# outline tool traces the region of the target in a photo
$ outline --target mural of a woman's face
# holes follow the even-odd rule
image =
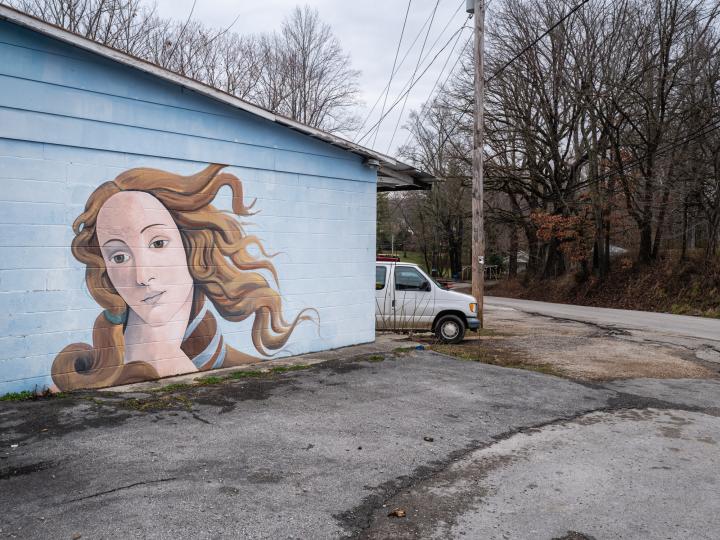
[[[97,219],[97,235],[109,278],[117,291],[133,312],[144,322],[152,326],[162,325],[178,317],[182,307],[191,299],[193,291],[193,281],[187,266],[187,260],[180,233],[170,213],[160,201],[149,193],[137,191],[124,191],[115,194],[108,199],[99,211]]]

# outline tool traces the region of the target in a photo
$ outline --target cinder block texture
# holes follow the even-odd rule
[[[374,339],[375,174],[359,156],[119,64],[0,20],[0,281],[0,394],[23,390],[104,386],[191,369],[205,369],[368,342]],[[144,368],[127,370],[129,356]],[[158,171],[137,173],[139,167]]]

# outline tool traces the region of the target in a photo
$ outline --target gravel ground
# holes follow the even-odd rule
[[[510,308],[491,307],[487,325],[494,332],[481,338],[487,347],[510,351],[528,364],[549,367],[556,373],[575,379],[589,381],[602,381],[637,378],[717,378],[720,373],[720,364],[708,356],[709,347],[707,339],[701,338],[668,336],[654,331],[544,316],[533,315]],[[465,345],[472,345],[471,340],[467,340]]]

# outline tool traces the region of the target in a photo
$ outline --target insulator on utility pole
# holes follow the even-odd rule
[[[480,328],[484,328],[484,304],[483,300],[484,292],[485,241],[484,232],[483,185],[484,107],[484,75],[483,71],[484,59],[484,27],[485,9],[484,0],[467,0],[469,5],[473,1],[474,25],[475,102],[474,129],[472,204],[472,295],[476,298]]]

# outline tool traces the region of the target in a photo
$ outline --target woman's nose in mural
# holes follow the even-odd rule
[[[135,272],[135,276],[137,285],[140,286],[149,287],[152,280],[156,279],[155,272],[156,269],[149,265],[145,261],[140,258],[136,261]]]

